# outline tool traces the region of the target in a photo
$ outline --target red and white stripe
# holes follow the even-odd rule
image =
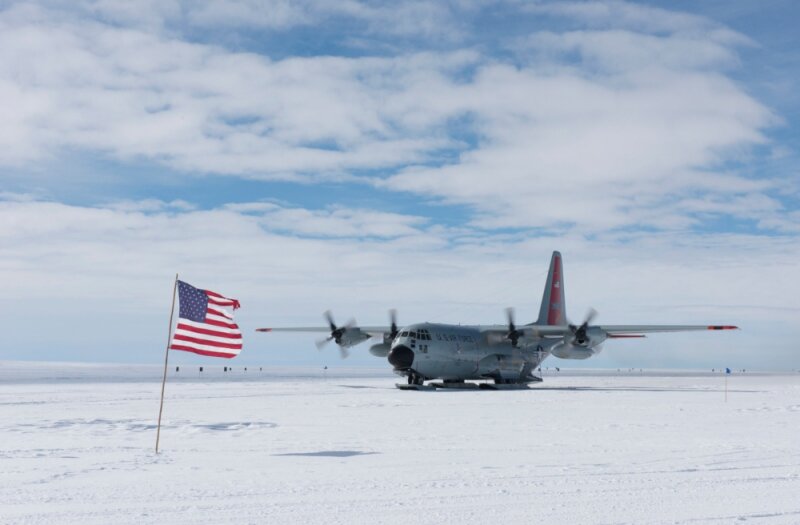
[[[205,322],[199,323],[180,317],[169,349],[187,351],[202,355],[215,357],[232,358],[238,355],[242,348],[242,337],[241,332],[237,324],[233,322],[233,316],[223,308],[226,307],[239,308],[239,302],[234,299],[226,298],[214,292],[203,290],[209,298]]]

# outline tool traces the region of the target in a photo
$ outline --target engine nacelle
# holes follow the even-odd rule
[[[378,343],[370,347],[369,352],[373,355],[377,357],[387,357],[388,354],[391,348],[391,343]]]
[[[550,349],[550,353],[554,356],[561,359],[586,359],[596,354],[599,350],[589,346],[577,345],[566,343],[563,343],[556,345]]]
[[[370,338],[369,334],[363,332],[358,328],[348,328],[334,341],[340,346],[344,348],[349,348],[358,344]]]
[[[602,343],[606,340],[607,334],[602,330],[597,327],[589,327],[583,335],[584,339],[582,341],[577,338],[578,334],[573,335],[569,334],[565,335],[562,343],[558,344],[551,348],[551,354],[562,359],[586,359],[600,352]]]

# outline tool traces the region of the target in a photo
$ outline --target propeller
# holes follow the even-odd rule
[[[593,308],[590,308],[587,313],[583,323],[579,326],[569,324],[569,327],[573,335],[573,341],[578,344],[581,345],[585,344],[588,340],[587,333],[588,326],[597,315],[598,312]]]
[[[506,335],[506,339],[510,340],[512,347],[516,348],[518,345],[519,338],[524,335],[524,332],[517,330],[514,321],[514,309],[511,307],[506,308],[506,312],[508,323],[508,331]]]
[[[315,343],[318,350],[325,346],[332,341],[335,341],[339,348],[342,359],[348,357],[349,353],[346,348],[342,347],[342,337],[346,330],[353,328],[356,324],[355,320],[351,320],[345,326],[337,326],[331,313],[328,309],[323,315],[331,329],[330,336],[316,341]]]
[[[398,333],[397,320],[397,313],[396,309],[389,309],[389,315],[391,324],[390,331],[390,340],[392,341],[396,338]]]
[[[526,380],[533,369],[533,365],[529,360],[522,352],[519,348],[519,338],[524,336],[524,331],[517,329],[514,321],[515,313],[513,308],[509,307],[506,310],[508,325],[508,331],[505,338],[511,342],[512,348],[512,362],[519,365],[519,377],[521,381]]]

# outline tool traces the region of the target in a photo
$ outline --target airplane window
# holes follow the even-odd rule
[[[404,331],[400,333],[401,338],[402,337],[404,337],[408,336],[408,332],[406,331]]]

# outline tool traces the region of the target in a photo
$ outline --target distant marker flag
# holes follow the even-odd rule
[[[238,325],[233,322],[233,315],[227,311],[228,307],[234,310],[240,307],[239,302],[211,291],[198,289],[180,280],[177,282],[179,301],[179,319],[169,349],[185,351],[207,356],[233,358],[242,351],[242,337]]]

